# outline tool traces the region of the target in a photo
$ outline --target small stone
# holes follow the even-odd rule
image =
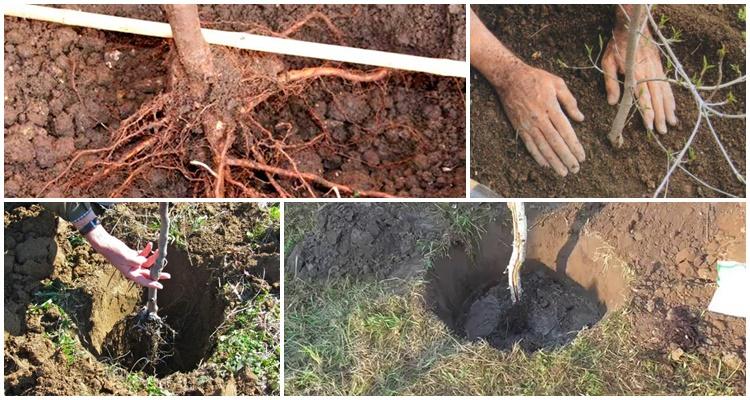
[[[725,365],[727,367],[732,371],[740,369],[742,366],[743,361],[736,353],[725,352],[722,356],[721,360]]]
[[[683,356],[685,352],[681,348],[677,347],[677,348],[671,351],[669,356],[671,360],[675,361],[679,361],[682,356]]]
[[[380,159],[377,153],[378,152],[376,152],[372,150],[367,150],[363,155],[363,159],[365,163],[371,166],[376,166],[380,163]]]

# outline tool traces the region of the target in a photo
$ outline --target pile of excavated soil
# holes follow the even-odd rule
[[[158,388],[180,395],[243,394],[272,394],[277,385],[245,368],[231,375],[209,360],[215,348],[217,337],[228,332],[226,322],[232,309],[255,297],[260,289],[279,295],[279,232],[267,232],[267,240],[251,245],[247,235],[259,221],[260,211],[253,204],[176,204],[170,213],[184,213],[193,206],[197,216],[205,216],[204,227],[183,238],[185,244],[170,247],[166,269],[173,275],[159,292],[159,314],[176,332],[163,349],[161,361],[147,366],[137,355],[140,343],[134,344],[129,322],[145,303],[145,291],[124,278],[63,222],[41,207],[28,204],[6,205],[5,216],[4,326],[5,340],[5,395],[122,395],[145,394],[145,388],[135,388],[126,379],[129,370],[154,374]],[[103,217],[102,224],[130,246],[141,248],[149,238],[137,229],[158,220],[156,204],[139,203],[117,206]],[[75,337],[72,360],[54,340],[61,328]],[[267,321],[270,335],[278,335],[278,322]],[[47,297],[60,308],[40,306]],[[231,292],[224,292],[224,284],[237,288]]]
[[[333,77],[309,81],[300,93],[284,93],[257,107],[253,118],[277,139],[283,139],[290,146],[287,152],[301,170],[359,190],[376,190],[400,196],[429,197],[461,197],[465,191],[465,84],[461,79],[398,71],[382,81],[355,85]],[[110,133],[153,97],[169,90],[170,45],[168,41],[7,17],[5,21],[5,195],[11,197],[36,197],[47,182],[61,174],[77,151],[110,146]],[[315,10],[327,16],[340,32],[336,33],[315,17],[291,38],[424,56],[464,60],[465,48],[464,6],[430,5],[351,5],[347,6],[279,5],[204,5],[199,7],[202,25],[211,28],[267,34],[282,32]],[[192,182],[173,170],[155,168],[123,190],[121,197],[192,197]],[[87,5],[66,7],[121,16],[165,21],[161,8],[155,5]],[[60,183],[41,195],[52,197],[108,197],[125,179],[117,176],[98,181],[88,191],[74,188],[64,193]],[[324,65],[321,60],[268,56],[285,70]],[[266,195],[279,196],[265,174],[251,174],[247,184]],[[283,188],[293,196],[311,196],[299,183],[277,177]],[[187,154],[194,160],[208,160],[207,150],[198,145]],[[298,146],[321,134],[321,125],[328,138],[309,146]],[[266,59],[255,53],[241,53],[251,63],[264,63]],[[290,169],[289,161],[285,159],[268,161],[281,168]],[[185,164],[185,170],[197,177],[201,171]],[[325,195],[328,189],[316,188],[316,196]],[[73,168],[73,177],[86,159]],[[367,66],[344,66],[365,71]]]
[[[383,277],[408,275],[421,265],[422,252],[418,247],[419,242],[433,240],[440,236],[439,226],[427,210],[430,205],[415,203],[332,203],[319,210],[316,216],[316,227],[290,253],[285,264],[288,273],[295,277],[310,279],[325,279],[329,278],[367,276]]]
[[[561,179],[552,169],[538,166],[514,131],[491,84],[476,70],[471,71],[471,177],[491,188],[502,197],[616,197],[638,197],[651,196],[664,175],[667,156],[653,140],[649,140],[640,118],[632,118],[624,129],[624,147],[614,150],[606,137],[618,107],[607,105],[602,74],[593,69],[572,69],[563,67],[558,61],[577,67],[590,66],[584,45],[593,46],[594,57],[599,49],[599,36],[606,42],[611,36],[616,5],[483,5],[474,7],[480,18],[501,42],[528,64],[564,78],[586,120],[572,125],[586,152],[586,161],[581,164],[580,172]],[[710,63],[717,64],[717,51],[725,46],[727,54],[722,67],[725,82],[736,77],[732,63],[745,73],[746,59],[745,23],[736,16],[741,5],[692,5],[659,5],[653,10],[657,21],[663,16],[668,18],[666,33],[672,28],[681,31],[681,42],[673,44],[674,50],[689,73],[700,73],[704,58]],[[704,123],[694,143],[694,152],[685,167],[710,185],[740,197],[745,195],[745,185],[735,178]],[[658,139],[672,152],[681,149],[693,128],[698,113],[691,95],[686,89],[673,88],[680,124]],[[734,163],[744,176],[746,172],[746,125],[744,119],[712,118],[712,123]],[[707,197],[720,196],[679,171],[672,177],[668,194],[672,197]],[[726,110],[743,114],[746,103],[745,84],[730,89],[738,102]],[[706,72],[704,81],[713,84],[718,77],[718,67]],[[725,99],[729,91],[719,91],[714,98],[716,102]]]

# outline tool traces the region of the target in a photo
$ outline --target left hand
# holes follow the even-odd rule
[[[667,124],[674,126],[678,123],[675,113],[676,106],[674,97],[669,83],[664,80],[651,80],[637,85],[635,96],[645,125],[647,129],[653,130],[655,125],[657,131],[663,134],[667,132]],[[627,27],[620,26],[615,28],[613,37],[608,43],[602,59],[602,66],[605,76],[605,84],[608,103],[613,106],[618,102],[620,95],[620,86],[617,79],[618,73],[624,74],[627,45]],[[662,66],[658,49],[652,41],[649,29],[645,26],[636,49],[634,71],[634,77],[636,81],[640,81],[652,79],[666,79]]]

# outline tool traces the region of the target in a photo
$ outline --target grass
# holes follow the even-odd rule
[[[285,203],[284,219],[285,241],[284,245],[287,253],[291,251],[297,243],[301,242],[304,236],[314,228],[317,209],[324,207],[315,203]]]
[[[340,280],[330,284],[307,283],[300,280],[288,281],[287,292],[299,293],[287,300],[285,319],[285,354],[286,394],[368,395],[400,393],[415,375],[427,370],[441,349],[453,340],[444,327],[425,314],[421,296],[410,296],[418,292],[409,286],[399,289],[378,282],[358,283],[347,280]],[[405,290],[406,294],[395,294]]]
[[[51,329],[44,332],[44,336],[51,340],[54,344],[56,348],[62,355],[65,361],[68,366],[75,364],[82,352],[80,345],[76,337],[76,326],[64,307],[69,307],[73,300],[71,294],[54,282],[45,284],[44,289],[34,294],[38,302],[30,305],[27,313],[34,315],[43,315],[47,313],[55,314],[59,316],[56,320],[54,325]]]
[[[172,394],[166,390],[161,388],[159,385],[158,379],[153,376],[149,376],[141,372],[129,372],[126,376],[125,380],[127,388],[134,393],[139,393],[144,392],[150,396],[166,396]]]
[[[417,248],[423,256],[424,264],[427,269],[431,269],[436,259],[447,256],[449,249],[456,244],[463,246],[469,255],[473,255],[481,237],[485,233],[487,224],[496,219],[499,215],[498,206],[505,207],[505,203],[434,203],[434,217],[445,226],[445,233],[438,240],[418,240]]]
[[[277,298],[270,294],[261,292],[258,296],[245,303],[233,316],[230,324],[217,339],[217,347],[210,361],[215,362],[227,375],[232,375],[245,368],[249,368],[255,376],[264,381],[270,388],[272,393],[279,393],[279,370],[281,350],[278,330],[270,327],[278,327],[280,316],[280,306]]]
[[[272,235],[279,231],[280,223],[280,206],[277,202],[268,206],[263,209],[261,218],[257,221],[256,221],[251,229],[245,232],[247,239],[254,243],[262,243],[267,241],[270,235]]]
[[[384,282],[354,282],[344,279],[325,284],[288,280],[286,314],[285,395],[593,395],[618,394],[641,395],[685,394],[694,395],[737,394],[734,388],[743,377],[741,372],[722,369],[719,360],[709,360],[692,353],[675,362],[653,355],[632,339],[633,322],[627,307],[610,314],[593,328],[582,332],[571,344],[558,349],[526,354],[517,346],[511,351],[499,351],[482,342],[469,343],[455,338],[424,306],[422,284],[402,282],[396,287]]]

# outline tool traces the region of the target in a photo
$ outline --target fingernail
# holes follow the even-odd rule
[[[578,173],[579,169],[579,166],[576,165],[576,166],[571,167],[570,170],[572,172],[575,174]]]
[[[667,132],[667,128],[665,124],[660,124],[657,128],[660,133],[662,134],[666,134]]]

